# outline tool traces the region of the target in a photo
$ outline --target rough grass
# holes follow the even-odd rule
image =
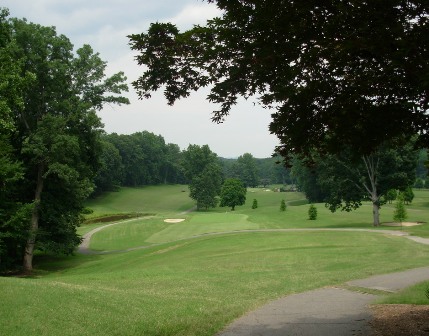
[[[387,304],[410,304],[425,305],[429,305],[429,281],[426,281],[405,289],[397,293],[391,294],[386,297],[384,297],[378,301],[378,303]]]

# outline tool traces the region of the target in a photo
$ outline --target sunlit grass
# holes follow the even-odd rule
[[[246,204],[232,212],[227,208],[219,208],[206,212],[180,213],[194,206],[185,186],[163,186],[135,189],[127,188],[92,201],[87,205],[95,210],[94,215],[134,212],[155,213],[155,217],[123,222],[96,233],[91,241],[91,248],[99,250],[123,250],[144,245],[145,249],[113,254],[65,257],[38,256],[35,260],[36,276],[29,278],[0,278],[0,335],[7,335],[203,335],[213,335],[235,318],[275,298],[320,287],[341,284],[349,280],[428,265],[429,247],[403,238],[368,232],[232,232],[243,230],[303,228],[372,228],[372,208],[368,202],[356,211],[332,213],[321,204],[317,204],[318,216],[316,221],[308,221],[308,207],[302,194],[293,192],[282,193],[257,189],[249,190]],[[429,216],[429,191],[417,191],[415,200],[407,208],[409,221],[425,221]],[[382,206],[381,222],[392,222],[394,204]],[[429,236],[427,224],[402,230]],[[83,234],[103,224],[90,224],[78,229]],[[184,218],[182,223],[165,223],[164,218]],[[285,212],[280,212],[280,203],[283,198],[288,206]],[[250,209],[254,198],[258,200],[258,209]],[[406,294],[410,301],[417,300],[410,294]],[[218,234],[196,237],[207,233]]]
[[[125,253],[97,256],[79,256],[72,258],[39,261],[35,266],[40,270],[36,278],[0,278],[0,331],[2,335],[79,335],[213,335],[233,319],[270,300],[289,294],[329,285],[339,284],[352,279],[426,265],[429,247],[400,238],[371,233],[335,232],[312,232],[245,233],[203,237]]]
[[[183,185],[164,185],[160,186],[149,186],[138,188],[132,188],[122,187],[120,191],[107,193],[95,199],[89,200],[85,205],[94,211],[89,217],[90,218],[104,215],[135,212],[142,213],[172,213],[185,211],[193,207],[194,203],[189,197],[188,187]]]

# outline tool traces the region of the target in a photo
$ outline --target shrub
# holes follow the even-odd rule
[[[284,199],[281,200],[280,211],[285,211],[286,209],[286,204]]]
[[[258,208],[258,203],[256,199],[253,200],[252,209],[254,209]]]
[[[312,204],[311,204],[308,211],[309,219],[310,220],[316,220],[317,216],[317,208]]]

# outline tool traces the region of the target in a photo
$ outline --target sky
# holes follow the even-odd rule
[[[268,126],[271,120],[270,112],[258,105],[256,99],[242,100],[234,107],[224,123],[216,124],[211,121],[211,113],[219,107],[206,101],[208,90],[202,90],[192,94],[188,98],[179,100],[172,106],[168,105],[161,91],[154,93],[150,99],[140,100],[130,83],[142,74],[143,70],[134,60],[136,53],[130,50],[128,35],[146,32],[151,22],[172,22],[182,30],[190,29],[195,24],[204,24],[206,20],[221,15],[220,11],[213,5],[201,0],[32,0],[0,0],[0,7],[9,8],[11,17],[25,18],[29,21],[46,26],[55,26],[58,34],[66,35],[78,50],[83,44],[89,44],[100,56],[108,64],[106,74],[111,75],[120,71],[124,72],[128,79],[130,91],[125,94],[130,100],[131,104],[106,106],[99,114],[107,133],[130,134],[142,131],[147,131],[163,136],[166,142],[178,144],[184,150],[189,144],[208,145],[212,151],[225,158],[233,158],[249,152],[256,158],[270,157],[278,143],[277,137],[269,133]]]

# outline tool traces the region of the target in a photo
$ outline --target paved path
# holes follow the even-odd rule
[[[365,307],[374,300],[375,295],[363,294],[338,288],[324,288],[288,296],[272,302],[236,320],[222,332],[218,336],[305,336],[310,335],[315,336],[369,335],[370,331],[368,324],[372,314]]]
[[[236,320],[217,336],[322,336],[330,336],[371,335],[371,329],[369,323],[372,317],[371,312],[368,306],[377,296],[348,290],[340,288],[324,288],[288,296],[274,301]],[[400,272],[375,276],[365,279],[350,281],[347,285],[365,288],[376,289],[392,292],[397,291],[412,285],[429,279],[429,266]]]

